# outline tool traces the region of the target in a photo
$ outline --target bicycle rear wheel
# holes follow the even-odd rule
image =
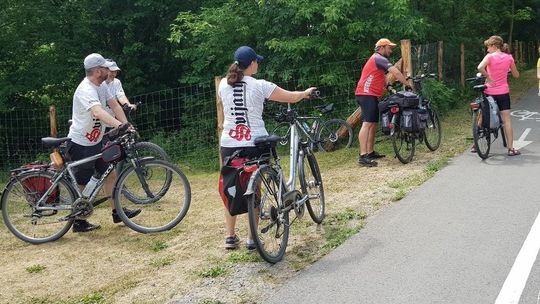
[[[283,212],[283,203],[280,197],[280,179],[278,173],[270,166],[262,165],[255,174],[253,186],[257,189],[250,196],[248,200],[248,213],[250,230],[256,246],[257,250],[263,259],[270,263],[277,263],[282,259],[285,253],[288,241],[289,231],[289,216],[288,212]],[[285,191],[285,186],[282,182],[281,187],[282,191]]]
[[[348,148],[351,146],[353,138],[352,133],[352,129],[349,124],[345,121],[341,119],[332,119],[327,121],[322,124],[318,133],[317,138],[319,142],[318,146],[321,151],[325,152],[329,152],[338,150],[344,148]]]
[[[71,204],[75,200],[76,196],[75,192],[67,181],[62,179],[48,197],[44,198],[43,203],[39,206],[52,208],[47,210],[36,210],[37,204],[47,190],[52,184],[54,173],[46,170],[23,172],[12,178],[7,185],[2,195],[1,202],[2,214],[4,222],[8,229],[18,238],[29,243],[38,244],[54,241],[60,238],[68,232],[74,220],[65,220],[71,213]]]
[[[481,108],[473,112],[472,123],[472,127],[474,146],[479,157],[483,159],[487,159],[489,154],[491,142],[491,131],[487,128],[482,127],[482,115]]]
[[[191,191],[189,181],[180,169],[166,161],[153,159],[141,160],[139,168],[131,166],[124,170],[117,180],[113,193],[115,208],[118,215],[126,225],[137,232],[146,233],[160,232],[172,229],[183,219],[189,209],[191,198]],[[130,218],[126,216],[124,208],[129,209],[141,209],[141,213],[137,217]],[[123,191],[130,188],[129,192]]]
[[[290,130],[291,126],[290,124],[286,122],[281,122],[283,123],[279,123],[272,133],[281,137],[280,144],[280,145],[285,146],[288,144],[290,134]]]
[[[415,151],[415,139],[413,134],[407,132],[403,132],[400,127],[396,125],[394,133],[392,136],[392,142],[394,151],[397,158],[404,164],[409,163],[412,159],[414,155]]]
[[[304,155],[300,159],[299,170],[299,175],[302,192],[304,195],[308,195],[308,201],[305,202],[309,213],[313,221],[318,224],[322,223],[325,216],[325,200],[323,183],[318,164],[314,154],[307,148]]]
[[[424,137],[425,143],[429,150],[434,151],[438,149],[440,145],[442,132],[439,118],[437,112],[431,108],[427,108],[428,116],[427,126],[424,131]]]

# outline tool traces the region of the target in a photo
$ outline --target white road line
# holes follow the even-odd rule
[[[523,290],[530,274],[531,269],[535,261],[540,249],[540,213],[539,213],[511,269],[495,302],[495,304],[518,304]]]
[[[530,133],[531,129],[532,128],[526,128],[525,130],[518,140],[519,141],[524,141],[527,135]]]

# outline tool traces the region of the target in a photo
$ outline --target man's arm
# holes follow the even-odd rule
[[[122,108],[115,98],[113,98],[108,100],[107,99],[107,103],[115,115],[116,119],[123,123],[127,122],[127,119],[125,114]]]
[[[93,116],[110,126],[115,127],[115,128],[122,124],[122,122],[116,119],[112,116],[106,111],[103,108],[100,104],[96,104],[90,108],[90,110]],[[125,114],[124,117],[125,119]]]
[[[390,67],[388,70],[389,74],[390,73],[405,86],[410,86],[410,85],[405,76],[394,66]]]

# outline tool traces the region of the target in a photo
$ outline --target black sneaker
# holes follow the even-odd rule
[[[233,235],[235,236],[227,237],[225,239],[225,248],[230,250],[237,249],[239,246],[240,240],[237,235]]]
[[[128,218],[132,218],[140,214],[141,210],[142,209],[136,209],[132,210],[124,208],[123,209],[124,212]],[[114,209],[112,213],[113,223],[119,223],[122,221],[121,219],[116,212]]]
[[[363,156],[359,156],[358,160],[358,164],[365,167],[375,167],[379,164],[377,162],[370,158],[365,155]]]
[[[101,228],[100,227],[100,225],[96,225],[92,224],[85,220],[76,220],[73,222],[72,231],[75,232],[87,232]]]
[[[377,153],[379,152],[373,151],[372,152],[367,154],[367,157],[373,159],[377,159],[386,157],[386,155],[381,154]]]
[[[250,252],[254,251],[255,249],[256,251],[256,246],[254,241],[250,240],[247,240],[245,245],[246,249]]]

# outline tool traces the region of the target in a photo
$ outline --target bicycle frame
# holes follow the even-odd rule
[[[89,197],[85,197],[79,187],[76,181],[75,176],[73,169],[74,168],[81,165],[101,158],[102,152],[93,156],[76,161],[66,163],[65,168],[55,174],[54,180],[50,187],[48,188],[36,204],[36,210],[61,210],[72,209],[72,204],[68,205],[64,205],[61,207],[57,206],[53,207],[47,207],[43,201],[47,199],[53,190],[55,189],[61,179],[65,178],[67,173],[70,178],[69,179],[73,188],[77,194],[77,199],[83,198],[89,200],[87,201],[93,202],[97,194],[104,184],[105,180],[108,176],[114,169],[114,164],[110,164],[97,183],[96,188],[94,189]]]

